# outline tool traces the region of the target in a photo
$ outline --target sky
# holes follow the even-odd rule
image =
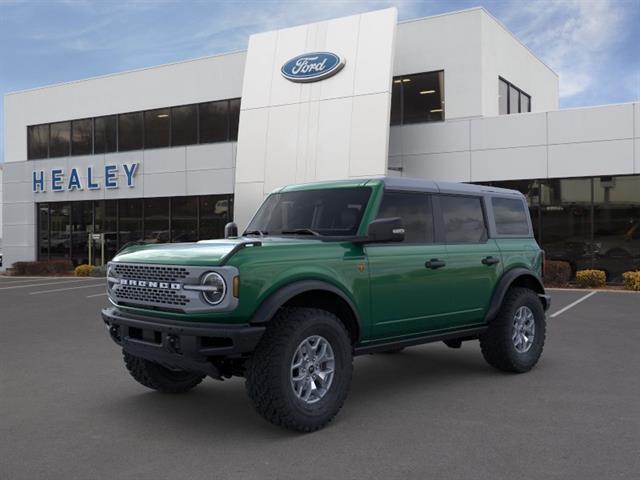
[[[0,98],[9,92],[221,53],[246,49],[250,34],[393,6],[398,8],[400,21],[478,6],[484,6],[560,76],[560,108],[587,106],[640,100],[640,0],[376,0],[254,1],[84,0],[0,0]],[[4,158],[4,138],[0,135],[0,163]],[[0,109],[0,128],[3,133],[4,112]]]

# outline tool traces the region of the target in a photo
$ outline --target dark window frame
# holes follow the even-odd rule
[[[420,122],[411,122],[405,123],[404,102],[405,104],[404,85],[403,79],[414,77],[419,75],[438,74],[442,73],[443,78],[442,82],[443,86],[442,90],[444,91],[446,82],[445,73],[445,69],[440,69],[426,72],[418,72],[400,75],[392,77],[392,92],[394,83],[399,83],[400,87],[399,95],[400,97],[400,104],[399,123],[391,123],[391,115],[389,119],[391,126],[398,126],[411,125],[425,123],[433,123],[444,122],[446,119],[446,107],[444,103],[444,92],[440,92],[442,108],[442,120],[427,120]]]
[[[504,82],[507,86],[507,111],[506,115],[521,113],[530,113],[531,111],[532,99],[531,95],[527,93],[523,90],[507,80],[503,76],[498,76],[500,86],[500,82]],[[518,94],[518,106],[517,111],[512,111],[511,104],[511,89],[517,90]],[[521,109],[522,104],[521,99],[523,95],[529,99],[527,112],[522,112]],[[498,111],[499,109],[499,97],[498,99]]]
[[[439,202],[439,220],[442,230],[442,239],[446,245],[474,245],[487,244],[491,238],[489,230],[489,225],[487,211],[487,207],[485,203],[485,197],[481,195],[461,194],[451,193],[441,193],[437,195]],[[483,240],[475,242],[449,242],[446,238],[446,225],[444,219],[444,207],[441,201],[443,197],[468,198],[477,199],[480,203],[485,235]]]

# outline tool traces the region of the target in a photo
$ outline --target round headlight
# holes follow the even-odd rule
[[[226,291],[226,285],[222,276],[214,272],[209,272],[202,279],[202,286],[207,288],[202,291],[203,297],[208,304],[217,305],[224,299]]]

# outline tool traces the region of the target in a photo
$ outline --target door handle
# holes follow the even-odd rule
[[[492,256],[487,256],[481,260],[482,264],[490,266],[493,265],[497,264],[501,261],[497,258]]]
[[[444,267],[446,264],[445,262],[437,259],[431,259],[425,263],[425,267],[431,269],[436,269]]]

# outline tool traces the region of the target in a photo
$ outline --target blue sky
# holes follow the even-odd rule
[[[398,7],[400,20],[446,12],[482,5],[499,19],[535,53],[560,75],[561,107],[574,107],[640,100],[640,0],[493,0],[489,1],[445,0],[417,1],[413,0],[249,1],[97,1],[77,0],[45,1],[0,0],[0,94],[56,83],[225,52],[246,49],[249,34],[391,6]],[[0,161],[4,159],[3,138],[0,138]],[[3,130],[3,113],[0,113],[0,126]]]

